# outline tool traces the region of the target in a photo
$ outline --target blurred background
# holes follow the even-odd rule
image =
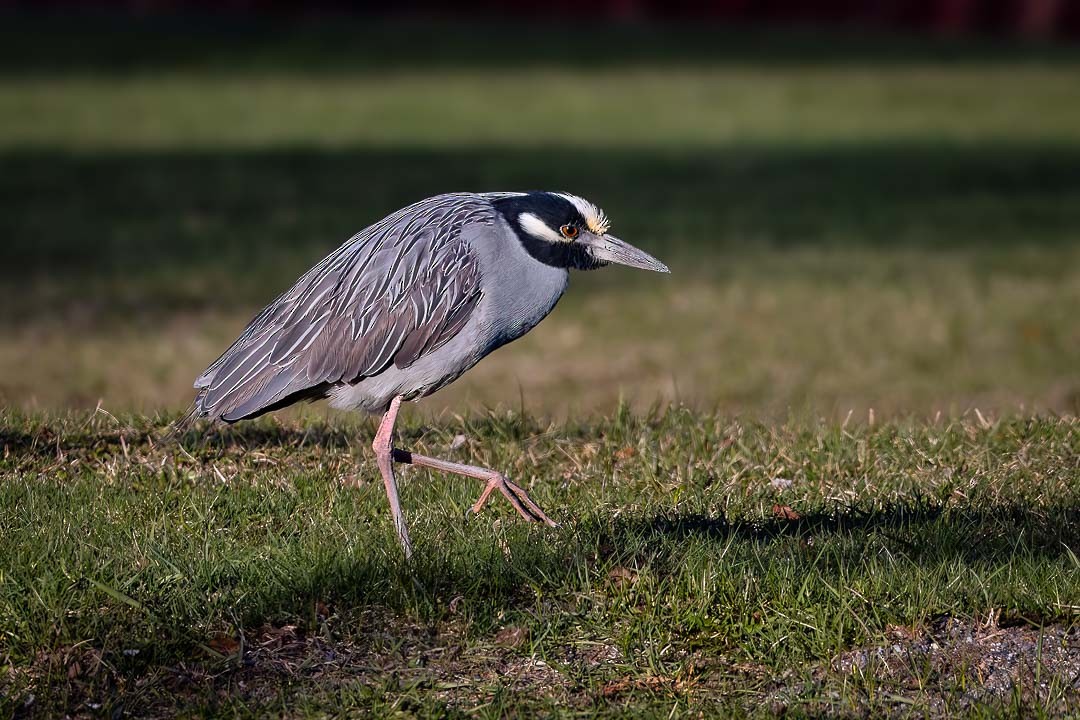
[[[669,2],[634,0],[427,3],[134,0],[130,2],[6,2],[0,11],[0,403],[29,410],[103,407],[111,411],[177,412],[190,402],[192,379],[225,348],[257,310],[353,233],[405,204],[442,191],[556,189],[582,194],[606,209],[616,234],[668,261],[673,273],[665,277],[615,268],[573,278],[569,293],[548,321],[421,406],[427,414],[505,405],[558,417],[571,412],[610,413],[621,399],[639,408],[671,402],[759,417],[811,414],[831,418],[952,413],[1062,412],[1080,408],[1080,4],[1064,0],[872,0]]]

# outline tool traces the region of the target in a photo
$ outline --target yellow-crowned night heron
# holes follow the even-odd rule
[[[556,525],[523,489],[498,472],[392,449],[392,433],[401,401],[424,397],[449,384],[493,350],[525,334],[551,311],[568,286],[569,269],[589,270],[611,263],[668,273],[665,264],[609,234],[605,213],[586,200],[564,192],[441,194],[406,207],[363,230],[305,274],[252,320],[235,342],[194,383],[198,395],[179,430],[202,418],[235,423],[300,401],[329,397],[331,406],[384,413],[373,443],[400,543],[408,557],[411,546],[394,479],[394,460],[480,479],[488,483],[471,511],[478,512],[496,488],[525,519]]]

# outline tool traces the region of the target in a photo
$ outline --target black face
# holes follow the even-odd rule
[[[585,270],[597,268],[604,264],[594,259],[588,249],[573,240],[587,229],[586,220],[572,203],[561,197],[546,192],[534,191],[525,195],[497,199],[493,203],[516,233],[523,246],[532,257],[550,266],[568,269],[572,268]],[[555,234],[560,236],[559,240],[537,237],[523,228],[520,221],[521,214],[529,213],[537,217]]]

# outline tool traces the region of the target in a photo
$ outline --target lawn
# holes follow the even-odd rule
[[[477,712],[482,716],[562,710],[601,715],[627,709],[695,713],[707,707],[751,714],[786,706],[800,712],[875,713],[908,707],[939,712],[1003,708],[1076,712],[1077,633],[1067,630],[1080,596],[1077,421],[1062,419],[824,424],[761,424],[682,410],[642,417],[624,411],[590,423],[545,425],[510,411],[403,428],[399,445],[506,469],[564,524],[557,530],[525,525],[500,503],[467,521],[464,512],[481,488],[470,482],[406,470],[403,495],[417,549],[411,564],[401,557],[363,427],[341,423],[255,424],[164,450],[151,439],[158,422],[100,414],[44,419],[6,415],[1,507],[4,528],[0,611],[14,699],[30,688],[39,703],[85,710],[95,703],[139,714],[336,711]],[[997,658],[963,637],[993,630],[1022,657]],[[1014,692],[985,692],[983,682],[996,672],[1019,677]],[[928,634],[947,647],[934,658],[912,646]]]
[[[0,446],[0,713],[23,715],[532,715],[833,715],[1078,714],[1080,707],[1080,96],[1074,91],[1080,56],[1067,49],[888,38],[597,29],[594,41],[614,50],[595,62],[546,50],[564,37],[553,28],[479,46],[463,27],[316,25],[238,28],[180,24],[52,26],[24,18],[0,28]],[[473,519],[463,513],[481,489],[470,481],[404,469],[402,493],[417,552],[408,564],[397,549],[370,444],[373,421],[312,406],[164,444],[164,430],[190,400],[190,383],[265,302],[352,233],[406,203],[439,191],[539,188],[572,190],[604,206],[618,234],[669,263],[670,277],[614,268],[576,277],[557,311],[529,336],[486,359],[458,383],[406,412],[397,445],[505,470],[563,524],[558,530],[524,526],[500,500]],[[79,58],[55,51],[77,39]]]

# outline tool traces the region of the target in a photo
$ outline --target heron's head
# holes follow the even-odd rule
[[[568,193],[538,192],[500,194],[493,202],[513,229],[529,254],[548,265],[564,268],[593,269],[612,263],[659,272],[670,272],[666,265],[643,251],[609,234],[610,223],[602,210],[583,198]]]

